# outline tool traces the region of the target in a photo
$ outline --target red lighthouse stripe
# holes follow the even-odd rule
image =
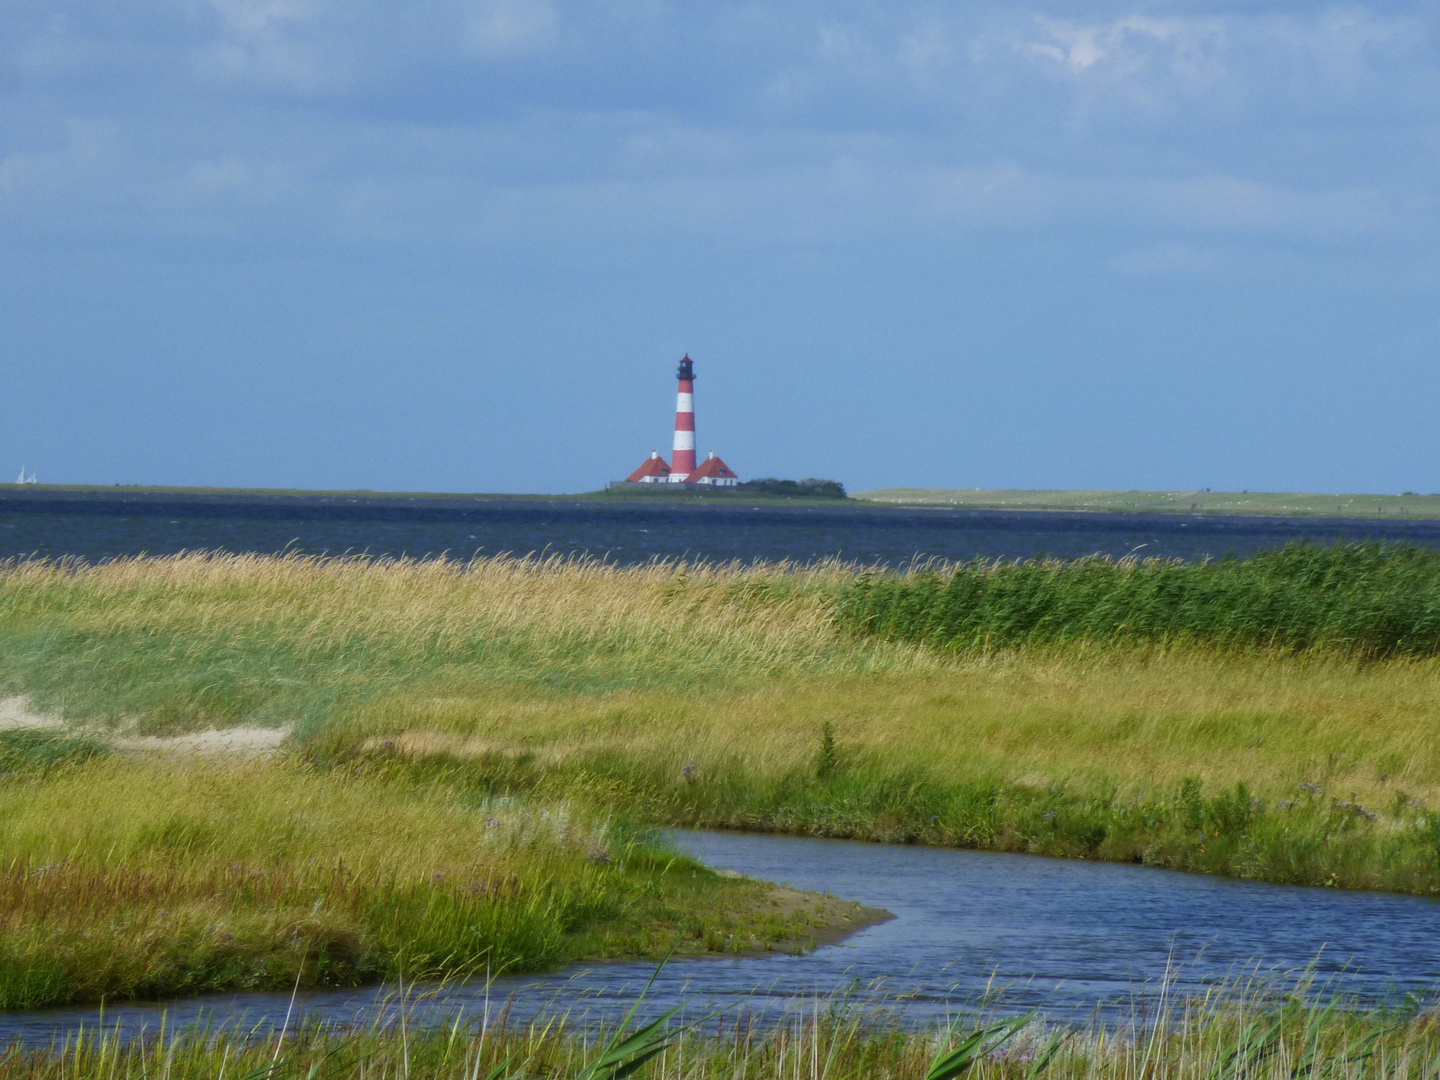
[[[678,378],[677,408],[672,462],[673,476],[676,480],[696,470],[695,437],[695,421],[693,407],[693,378]],[[689,364],[682,363],[682,372]]]

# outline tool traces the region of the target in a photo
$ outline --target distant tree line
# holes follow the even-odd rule
[[[765,477],[745,482],[740,486],[743,490],[771,495],[797,497],[801,496],[843,499],[847,496],[843,483],[834,480],[815,478],[807,478],[800,480],[781,479],[773,477]]]

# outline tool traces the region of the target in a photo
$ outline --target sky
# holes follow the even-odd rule
[[[718,452],[742,476],[829,477],[849,486],[1440,492],[1440,8],[1432,3],[968,2],[833,0],[7,0],[0,8],[0,481],[26,467],[45,482],[555,493],[594,490],[670,446],[677,360],[695,358],[698,450]]]

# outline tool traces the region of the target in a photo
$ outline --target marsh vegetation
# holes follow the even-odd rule
[[[13,1044],[0,1053],[0,1077],[30,1080],[144,1080],[158,1076],[179,1080],[223,1077],[389,1080],[502,1080],[521,1077],[614,1080],[627,1075],[656,1080],[744,1080],[781,1077],[796,1080],[1149,1080],[1400,1080],[1433,1076],[1440,1059],[1440,1037],[1433,1018],[1412,1011],[1360,1011],[1240,983],[1195,1000],[1157,1000],[1155,1013],[1137,1012],[1131,1023],[1082,1029],[1053,1028],[1033,1017],[966,1011],[939,1029],[917,1030],[899,1023],[884,1002],[860,1002],[848,997],[817,998],[780,1023],[756,1024],[742,1013],[672,1012],[597,1025],[564,1011],[522,1025],[508,1022],[502,1002],[478,1016],[457,1015],[446,1024],[418,1029],[407,1022],[402,1001],[395,1022],[358,1030],[307,1024],[258,1035],[233,1028],[163,1030],[129,1041],[100,1028],[42,1049]]]
[[[0,571],[0,689],[67,720],[60,733],[6,735],[0,748],[0,854],[9,868],[0,897],[7,1004],[307,981],[372,980],[401,970],[454,973],[494,964],[544,967],[578,955],[653,955],[680,941],[723,950],[805,938],[806,924],[764,914],[763,898],[649,849],[642,830],[656,824],[716,826],[1132,861],[1286,882],[1440,893],[1440,747],[1436,747],[1440,555],[1405,549],[1335,548],[1203,566],[1143,562],[920,567],[907,574],[871,574],[844,566],[615,566],[559,560],[383,561],[201,554],[100,564],[15,563]],[[105,750],[116,734],[192,731],[240,724],[284,726],[291,732],[280,758],[248,764],[139,759]]]

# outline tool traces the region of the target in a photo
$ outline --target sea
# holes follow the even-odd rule
[[[397,495],[147,491],[122,488],[59,491],[3,484],[0,488],[0,559],[67,558],[96,562],[128,556],[200,551],[461,559],[502,554],[590,557],[626,566],[664,559],[750,564],[757,561],[807,563],[830,559],[895,569],[928,560],[1006,559],[1150,556],[1188,559],[1240,557],[1288,544],[1374,541],[1440,547],[1440,521],[1279,517],[901,507],[854,500],[830,503],[757,501],[740,494],[682,499],[611,496]]]

